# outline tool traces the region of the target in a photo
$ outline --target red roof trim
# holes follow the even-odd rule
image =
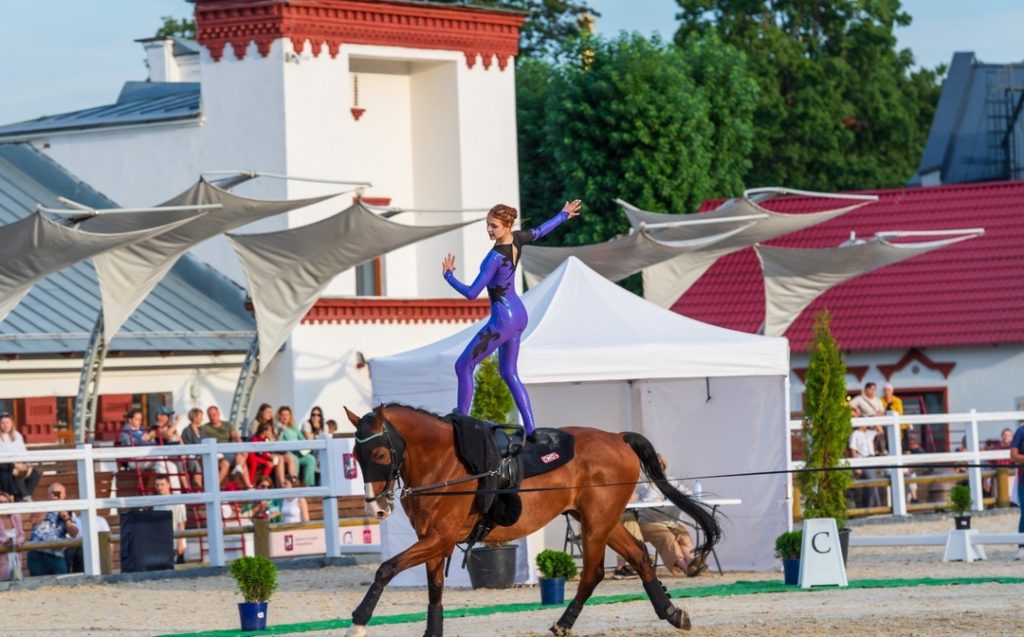
[[[926,367],[933,370],[938,371],[943,374],[944,378],[948,379],[952,371],[956,365],[956,362],[951,362],[941,363],[933,361],[921,351],[914,347],[906,352],[902,358],[895,364],[887,365],[881,364],[877,366],[887,380],[891,379],[892,375],[903,369],[913,361],[917,361]]]
[[[237,59],[244,59],[249,44],[254,41],[261,56],[266,57],[274,40],[286,37],[290,39],[296,52],[301,53],[308,39],[314,57],[319,56],[325,46],[333,59],[342,44],[367,44],[426,49],[461,51],[465,55],[467,66],[473,68],[479,56],[487,70],[495,57],[501,71],[506,68],[510,59],[518,54],[519,30],[525,20],[526,15],[504,11],[377,0],[244,0],[197,0],[195,10],[197,40],[207,48],[215,61],[221,60],[226,45],[230,44]]]
[[[487,299],[470,301],[459,299],[400,299],[378,298],[321,298],[310,310],[302,320],[302,324],[394,323],[471,323],[486,317],[491,309]]]

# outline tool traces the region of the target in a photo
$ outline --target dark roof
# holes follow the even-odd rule
[[[185,254],[129,319],[110,345],[110,351],[135,352],[170,352],[245,351],[253,338],[236,334],[255,330],[254,318],[244,309],[245,295],[241,288],[209,266]],[[51,275],[38,284],[0,325],[0,355],[40,355],[83,352],[100,309],[99,290],[92,261],[86,261]],[[51,207],[61,207],[56,197],[62,196],[96,208],[118,207],[115,203],[27,144],[0,144],[0,225],[30,215],[38,203]],[[154,333],[205,332],[206,336],[168,337]],[[58,333],[69,335],[63,338],[41,338],[37,335]],[[148,338],[131,338],[130,332],[148,332]],[[209,333],[236,333],[227,339]]]
[[[200,99],[200,84],[196,82],[150,82],[130,81],[125,83],[117,100],[114,104],[56,115],[49,115],[23,122],[0,126],[0,139],[7,137],[20,137],[30,134],[58,131],[141,124],[198,118],[201,110]]]
[[[977,182],[1024,178],[1024,63],[1006,64],[986,64],[978,61],[972,52],[956,52],[953,57],[935,113],[917,173],[910,180],[910,185],[929,185]]]
[[[1024,181],[911,188],[875,191],[880,200],[827,222],[769,242],[772,247],[817,248],[836,246],[849,238],[851,230],[864,239],[881,230],[928,230],[985,227],[985,235],[924,254],[845,282],[825,293],[810,305],[786,332],[794,351],[806,351],[815,311],[827,307],[833,317],[833,332],[843,350],[857,350],[1012,343],[1024,343]],[[764,292],[762,274],[753,248],[721,258],[694,286],[675,303],[672,309],[692,318],[741,331],[755,332],[764,320]],[[776,198],[764,204],[773,211],[800,213],[834,206],[834,201],[824,203],[802,198]],[[717,202],[707,202],[703,209],[713,209]]]

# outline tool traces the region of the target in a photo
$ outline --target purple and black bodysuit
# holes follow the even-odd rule
[[[473,371],[481,361],[497,349],[500,375],[507,385],[522,417],[527,436],[533,433],[535,425],[529,396],[518,375],[517,364],[521,337],[528,323],[527,313],[515,289],[515,273],[523,246],[547,235],[570,217],[564,209],[540,226],[531,230],[512,232],[513,240],[510,244],[495,244],[483,260],[479,274],[470,286],[460,282],[450,270],[444,274],[445,280],[457,291],[468,299],[475,299],[486,286],[491,305],[491,314],[488,323],[474,336],[455,364],[458,386],[458,404],[456,410],[460,413],[469,414],[474,388]]]

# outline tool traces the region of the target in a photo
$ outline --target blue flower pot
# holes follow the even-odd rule
[[[784,581],[786,585],[795,586],[799,584],[800,562],[800,558],[796,559],[784,559],[782,560],[784,571]]]
[[[268,602],[243,602],[238,604],[242,631],[257,631],[266,630]]]
[[[545,605],[559,605],[564,603],[565,578],[551,578],[549,579],[540,579],[539,581],[541,596],[541,603]]]

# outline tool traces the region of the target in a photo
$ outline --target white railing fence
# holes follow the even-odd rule
[[[26,453],[0,453],[0,463],[74,461],[77,467],[78,499],[46,500],[0,504],[0,514],[79,511],[85,574],[100,575],[99,545],[97,535],[97,510],[110,508],[135,508],[174,504],[205,505],[210,565],[225,566],[224,527],[220,506],[225,503],[299,497],[323,499],[324,523],[327,557],[341,556],[341,541],[339,530],[338,497],[363,494],[363,484],[359,477],[345,478],[344,455],[352,453],[354,442],[352,438],[333,438],[325,436],[312,440],[281,442],[218,443],[213,439],[205,439],[199,445],[180,445],[124,447],[94,447],[88,443],[73,449],[31,450]],[[202,464],[204,491],[164,496],[97,497],[96,463],[116,463],[127,460],[179,458],[183,456],[199,458]],[[279,452],[309,450],[318,456],[321,478],[321,486],[284,489],[259,489],[236,491],[222,491],[217,479],[219,455],[243,452]]]
[[[1009,459],[1009,450],[981,450],[978,429],[979,423],[992,422],[1003,422],[1014,429],[1024,418],[1024,411],[980,413],[973,409],[966,413],[911,415],[895,414],[876,417],[853,418],[853,427],[865,426],[885,428],[890,455],[848,459],[849,466],[856,468],[867,468],[892,465],[909,468],[921,465],[960,463],[979,465],[983,463]],[[900,424],[917,425],[942,425],[955,423],[965,423],[966,450],[961,452],[927,453],[906,454],[902,446]],[[904,469],[888,469],[892,498],[893,515],[902,516],[907,514]],[[982,472],[979,466],[971,466],[966,470],[975,512],[984,510]],[[790,420],[789,431],[800,431],[803,426],[803,420]],[[802,469],[805,463],[789,458],[789,469]],[[792,499],[792,474],[789,474],[789,492]]]

